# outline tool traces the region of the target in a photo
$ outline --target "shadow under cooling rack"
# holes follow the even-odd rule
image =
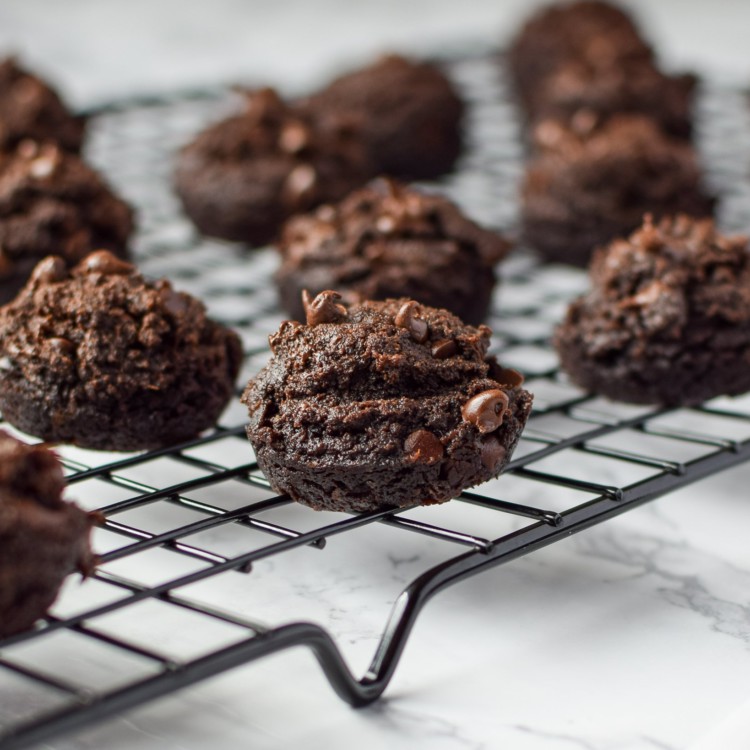
[[[538,267],[523,254],[506,265],[490,322],[503,364],[522,369],[535,396],[535,410],[507,473],[442,506],[409,508],[356,515],[316,513],[274,493],[259,471],[244,433],[242,408],[235,402],[215,433],[167,450],[120,456],[61,447],[72,498],[106,516],[94,539],[102,564],[86,583],[69,580],[49,617],[34,630],[0,642],[0,749],[21,748],[79,728],[274,652],[300,645],[311,648],[336,693],[355,706],[375,700],[388,685],[420,611],[433,595],[452,584],[552,543],[750,457],[750,398],[718,399],[696,408],[660,410],[616,404],[580,393],[560,376],[548,336],[570,298],[586,284],[581,273],[555,267]],[[172,149],[216,115],[221,97],[214,95],[119,106],[94,117],[90,156],[142,212],[136,258],[148,275],[169,275],[178,286],[203,298],[212,314],[237,328],[247,349],[244,378],[255,373],[267,358],[267,337],[281,321],[271,280],[275,257],[269,250],[246,254],[232,246],[196,237],[179,213],[167,185]],[[515,216],[515,186],[522,156],[512,112],[492,59],[475,57],[448,65],[471,103],[469,152],[456,172],[440,188],[488,224],[507,227]],[[408,567],[396,592],[378,592],[379,602],[392,609],[367,667],[354,671],[327,627],[310,621],[287,621],[295,606],[293,582],[302,576],[319,581],[321,618],[347,584],[342,574],[363,576],[396,550],[408,553],[420,542],[428,552]],[[726,225],[745,222],[731,196],[747,195],[747,178],[721,157],[749,132],[734,92],[708,92],[704,128],[715,181],[727,186]],[[721,134],[711,140],[711,107],[721,112]]]

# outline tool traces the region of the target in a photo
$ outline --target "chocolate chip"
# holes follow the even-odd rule
[[[398,227],[398,223],[395,217],[386,214],[386,215],[379,216],[375,222],[375,227],[377,231],[383,234],[392,234]]]
[[[57,354],[68,357],[75,353],[76,347],[74,343],[68,339],[60,337],[54,337],[47,340],[47,344],[52,351]]]
[[[42,155],[32,160],[29,164],[29,174],[36,179],[43,179],[52,175],[55,171],[59,163],[59,153],[55,155]]]
[[[420,308],[419,304],[412,300],[403,304],[396,315],[394,321],[397,326],[408,330],[412,338],[418,343],[423,343],[427,340],[429,332],[428,325],[425,321],[416,316]]]
[[[294,206],[300,205],[309,199],[316,187],[318,180],[317,174],[313,166],[309,164],[300,164],[289,173],[284,183],[283,190],[283,196],[286,202]]]
[[[432,346],[431,353],[437,359],[443,359],[451,357],[456,353],[458,348],[454,339],[441,339]]]
[[[523,375],[518,371],[512,368],[506,368],[498,365],[492,368],[490,374],[492,378],[501,384],[513,388],[522,385],[525,379]]]
[[[440,460],[444,454],[444,449],[442,443],[436,435],[429,431],[424,429],[420,429],[413,432],[407,437],[404,443],[404,448],[408,456],[409,460],[420,463],[433,464]]]
[[[345,319],[348,315],[346,308],[342,305],[336,302],[341,299],[341,295],[335,291],[327,290],[320,293],[313,299],[308,290],[302,291],[302,300],[306,315],[306,322],[308,326],[313,326],[323,323],[331,323],[340,322]]]
[[[67,266],[62,258],[58,256],[48,256],[38,263],[31,275],[31,282],[49,283],[61,281],[68,278]]]
[[[509,405],[508,396],[500,389],[491,389],[478,394],[467,401],[462,408],[462,416],[465,421],[475,425],[481,433],[492,432],[502,424],[504,415]]]
[[[89,255],[76,267],[86,273],[100,273],[106,275],[128,275],[134,272],[135,268],[133,265],[121,260],[107,250],[99,250]]]
[[[292,121],[283,125],[282,129],[279,135],[278,143],[281,150],[289,154],[297,154],[301,152],[310,145],[311,137],[310,131],[304,123],[297,121]]]
[[[481,459],[484,466],[490,471],[495,471],[498,466],[506,455],[506,450],[502,445],[497,437],[493,435],[489,435],[481,442]]]

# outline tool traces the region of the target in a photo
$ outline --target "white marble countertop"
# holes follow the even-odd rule
[[[605,750],[730,750],[750,747],[750,555],[748,551],[750,464],[699,483],[551,547],[470,580],[438,596],[422,613],[386,697],[369,708],[354,710],[336,698],[310,654],[297,649],[256,662],[84,732],[45,745],[51,750],[118,749],[340,748],[566,750],[570,748]],[[342,64],[366,59],[378,49],[431,51],[507,37],[529,2],[481,0],[383,0],[379,3],[221,0],[199,4],[167,0],[107,2],[92,0],[5,0],[0,6],[0,48],[16,50],[32,65],[56,80],[75,104],[86,106],[130,93],[154,92],[238,79],[273,83],[288,89],[303,89]],[[637,1],[670,64],[693,65],[713,77],[732,83],[750,80],[750,57],[746,54],[750,7],[744,0],[717,3]],[[375,573],[369,587],[352,586],[345,563],[330,572],[329,584],[348,595],[346,611],[330,606],[326,584],[302,578],[297,589],[307,604],[301,614],[331,628],[355,668],[365,669],[393,598],[423,562],[418,554],[379,557],[377,545],[371,553]],[[343,561],[363,554],[354,541],[342,541],[336,552]],[[291,615],[280,601],[278,616]]]

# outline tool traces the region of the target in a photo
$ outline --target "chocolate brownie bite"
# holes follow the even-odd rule
[[[361,512],[393,507],[446,502],[464,489],[498,475],[510,458],[531,409],[532,395],[520,387],[523,379],[517,371],[501,368],[487,353],[490,331],[486,326],[468,327],[448,311],[425,307],[406,299],[366,302],[347,309],[336,292],[326,291],[307,302],[306,324],[288,321],[269,339],[274,357],[248,386],[242,398],[251,416],[247,430],[259,464],[274,489],[316,509]]]
[[[645,213],[652,213],[658,218],[679,213],[705,217],[712,214],[715,200],[703,190],[696,152],[686,141],[668,138],[650,118],[621,116],[599,124],[592,118],[576,118],[570,126],[551,121],[542,122],[535,131],[539,153],[528,166],[521,189],[522,232],[526,242],[541,253],[546,260],[586,266],[594,248],[639,226]]]
[[[689,139],[692,133],[692,114],[693,96],[697,80],[693,75],[687,74],[672,76],[663,73],[648,61],[625,62],[606,66],[595,66],[576,60],[563,66],[548,76],[529,97],[529,114],[530,120],[555,119],[568,123],[582,112],[597,116],[601,120],[620,114],[644,115],[653,118],[664,132],[673,137]]]
[[[457,207],[445,198],[408,188],[388,178],[382,178],[351,194],[339,204],[320,207],[316,212],[292,218],[285,226],[278,244],[283,262],[276,276],[282,305],[294,319],[305,321],[302,293],[304,289],[313,296],[329,288],[338,289],[347,302],[408,297],[430,306],[446,308],[470,324],[479,324],[486,316],[495,280],[493,267],[509,250],[510,244],[498,234],[481,228],[463,215]]]
[[[397,55],[388,55],[366,67],[340,77],[304,103],[305,107],[316,112],[335,112],[355,116],[359,121],[376,172],[411,179],[433,179],[451,170],[461,151],[462,141],[461,127],[464,105],[453,84],[439,68],[431,63],[414,61]]]
[[[571,304],[565,319],[555,333],[555,343],[563,368],[574,382],[586,390],[620,401],[673,405],[691,405],[722,394],[734,395],[750,391],[750,248],[746,237],[726,237],[717,231],[712,221],[680,216],[654,224],[650,217],[628,239],[618,239],[596,253],[591,268],[591,290]]]
[[[571,62],[577,61],[591,68],[612,67],[629,62],[653,62],[653,50],[643,39],[634,21],[625,11],[614,5],[600,0],[577,0],[573,2],[555,4],[540,10],[528,20],[512,41],[506,58],[515,89],[522,103],[528,104],[548,77]]]
[[[96,249],[107,249],[122,257],[127,255],[127,243],[133,229],[133,211],[125,202],[115,195],[99,174],[89,167],[76,155],[64,152],[54,144],[23,141],[13,153],[0,158],[0,304],[11,300],[24,284],[35,265],[48,254],[58,255],[71,267]]]
[[[15,300],[0,310],[0,326],[5,334],[0,340],[0,408],[6,420],[23,431],[49,441],[73,443],[82,447],[112,450],[135,450],[156,448],[184,441],[213,426],[232,395],[241,360],[241,347],[238,335],[207,318],[202,303],[188,295],[174,291],[167,280],[148,282],[132,266],[106,251],[97,251],[69,271],[60,258],[49,256],[36,267],[29,281]]]
[[[93,570],[95,559],[91,551],[89,541],[93,518],[74,504],[63,501],[62,494],[65,484],[61,466],[54,453],[40,445],[28,445],[12,437],[6,431],[0,431],[0,639],[28,629],[45,614],[56,598],[60,587],[66,576],[77,571],[86,576]]]
[[[274,237],[284,220],[293,214],[306,211],[324,202],[338,200],[351,190],[367,181],[373,173],[352,118],[330,114],[318,115],[288,106],[271,88],[245,93],[246,111],[210,126],[179,151],[174,177],[175,188],[186,213],[203,234],[258,246],[266,243]]]
[[[40,79],[19,66],[14,58],[10,57],[0,61],[0,151],[12,151],[22,140],[29,139],[56,143],[61,149],[75,153],[80,152],[85,128],[85,119],[71,114],[55,91]]]

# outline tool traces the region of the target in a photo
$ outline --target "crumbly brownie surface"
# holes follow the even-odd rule
[[[464,109],[463,103],[451,82],[438,67],[430,63],[413,61],[397,55],[388,55],[366,67],[338,78],[323,90],[306,100],[303,106],[315,112],[336,112],[357,117],[376,172],[411,179],[432,179],[449,171],[460,154],[462,143],[461,123]]]
[[[89,545],[92,517],[76,506],[61,499],[64,483],[62,469],[55,455],[43,446],[29,446],[17,440],[4,431],[0,431],[0,637],[6,637],[30,628],[51,606],[65,577],[76,571],[86,574],[92,571],[94,558]]]
[[[237,335],[207,318],[202,303],[186,294],[174,291],[168,281],[146,282],[133,266],[104,251],[97,251],[69,272],[60,258],[48,257],[36,267],[29,282],[14,301],[0,310],[0,325],[5,333],[0,341],[0,407],[6,420],[20,429],[49,441],[69,442],[84,447],[114,450],[134,450],[155,448],[188,439],[213,425],[230,398],[241,361],[241,346]]]
[[[574,60],[596,69],[616,66],[629,62],[649,62],[653,60],[653,53],[649,45],[643,40],[637,27],[629,15],[615,5],[599,0],[577,0],[573,2],[555,4],[540,10],[527,21],[512,41],[508,54],[508,63],[517,93],[522,103],[528,104],[549,76]]]
[[[94,250],[107,249],[125,258],[128,239],[133,229],[133,212],[127,204],[115,195],[101,177],[74,154],[66,153],[55,145],[23,141],[15,152],[0,159],[0,304],[11,300],[24,284],[35,265],[49,254],[57,254],[71,267]]]
[[[430,306],[448,309],[469,324],[478,324],[485,319],[495,281],[493,266],[509,251],[509,244],[497,234],[481,228],[467,218],[447,199],[408,188],[389,179],[380,179],[350,195],[336,206],[325,205],[312,214],[292,218],[285,226],[278,246],[283,260],[276,277],[283,306],[293,318],[302,321],[306,318],[301,293],[306,290],[313,296],[327,289],[337,289],[347,302],[407,297]]]
[[[327,291],[307,301],[307,324],[286,321],[270,339],[274,358],[248,386],[242,398],[251,416],[247,431],[260,466],[275,489],[315,509],[358,511],[447,501],[464,489],[496,476],[508,462],[530,412],[532,395],[520,387],[523,378],[515,371],[501,368],[487,353],[490,331],[486,326],[468,327],[452,314],[405,299],[363,303],[346,309],[335,292]]]
[[[64,150],[75,153],[81,150],[85,127],[85,119],[72,115],[55,92],[45,83],[20,67],[13,57],[0,61],[0,151],[12,151],[22,140],[29,139],[56,143]]]
[[[711,216],[715,200],[704,192],[696,153],[689,143],[667,137],[650,118],[619,116],[600,124],[594,119],[581,118],[568,126],[552,121],[541,122],[535,132],[539,153],[529,165],[521,188],[522,208],[522,232],[527,243],[539,251],[548,260],[585,266],[594,248],[616,237],[626,235],[640,225],[644,214],[651,213],[658,217],[683,213],[699,217]]]
[[[246,111],[209,127],[181,150],[177,159],[174,181],[177,193],[187,214],[202,233],[255,246],[264,244],[274,237],[283,221],[293,214],[308,210],[324,202],[337,200],[372,176],[373,172],[352,119],[326,113],[314,116],[284,103],[272,89],[245,92]]]
[[[747,238],[721,236],[711,220],[696,220],[682,216],[655,224],[649,219],[627,239],[618,239],[596,254],[591,267],[591,291],[572,303],[564,321],[556,331],[555,342],[564,369],[580,387],[616,400],[671,405],[694,404],[721,394],[738,394],[750,390],[750,255]]]

